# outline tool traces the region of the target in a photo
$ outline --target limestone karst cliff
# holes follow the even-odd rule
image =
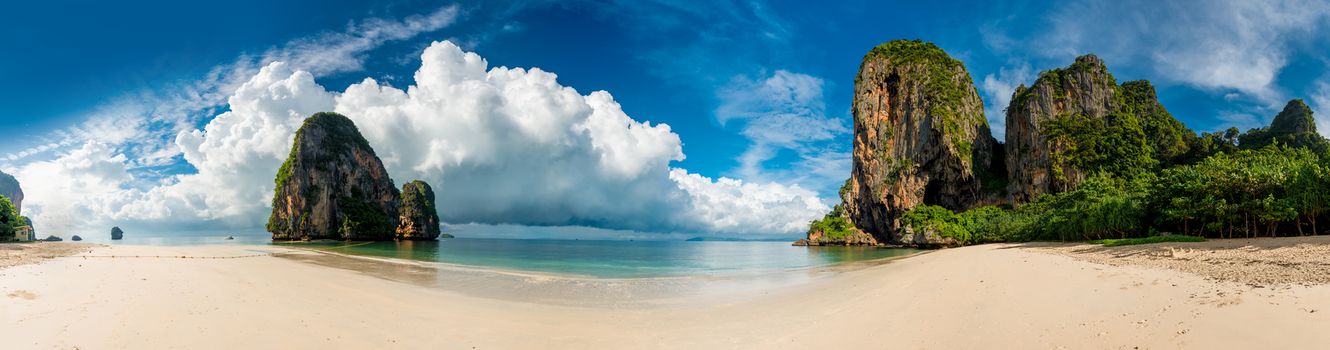
[[[1006,162],[1009,202],[1016,205],[1031,201],[1040,195],[1063,192],[1074,188],[1090,174],[1101,172],[1122,176],[1127,176],[1174,163],[1189,151],[1188,141],[1195,138],[1195,134],[1169,113],[1158,101],[1154,87],[1148,81],[1140,80],[1118,84],[1102,60],[1092,54],[1079,57],[1068,67],[1046,71],[1028,88],[1023,85],[1016,90],[1006,113]]]
[[[1287,146],[1298,147],[1306,147],[1318,153],[1324,153],[1330,146],[1325,139],[1318,134],[1313,111],[1302,99],[1295,99],[1288,102],[1282,110],[1273,119],[1270,126],[1250,130],[1239,138],[1239,143],[1243,149],[1258,149],[1276,143]]]
[[[435,202],[435,193],[429,184],[420,180],[416,180],[403,185],[401,193],[402,198],[399,213],[399,223],[396,229],[396,238],[402,240],[436,240],[440,235],[440,225]]]
[[[847,244],[896,244],[926,246],[963,245],[965,240],[940,234],[934,230],[902,227],[901,216],[920,205],[933,205],[955,213],[986,205],[1021,205],[1039,196],[1073,189],[1090,174],[1105,173],[1126,178],[1177,164],[1187,157],[1197,137],[1159,103],[1154,87],[1146,80],[1132,81],[1119,85],[1102,60],[1092,54],[1079,57],[1070,66],[1043,72],[1031,86],[1019,86],[1006,110],[1006,144],[993,140],[983,113],[982,103],[963,64],[927,42],[897,40],[880,45],[866,54],[855,82],[852,174],[840,193],[842,203],[822,219],[812,222],[806,239],[799,243],[810,245]]]
[[[17,179],[11,175],[0,171],[0,195],[10,199],[11,202],[20,213],[22,212],[22,202],[24,198],[24,194]]]
[[[842,195],[845,215],[854,227],[885,243],[933,243],[922,237],[905,237],[898,219],[906,211],[920,204],[935,204],[954,210],[964,210],[982,201],[986,196],[983,182],[1001,161],[994,156],[997,145],[991,134],[983,112],[982,102],[964,65],[933,44],[920,41],[897,40],[880,45],[865,55],[855,82],[855,92],[852,108],[854,133],[851,177]]]
[[[1061,192],[1071,188],[1083,180],[1086,174],[1064,162],[1059,162],[1058,154],[1067,150],[1066,142],[1051,140],[1045,129],[1049,122],[1057,118],[1074,116],[1089,119],[1103,119],[1118,106],[1114,98],[1118,84],[1100,59],[1092,54],[1079,57],[1070,67],[1046,71],[1028,88],[1023,85],[1017,89],[1006,112],[1006,168],[1008,172],[1008,193],[1013,202],[1022,203],[1032,200],[1040,194]]]
[[[398,225],[400,193],[391,180],[381,161],[350,119],[335,113],[318,113],[306,119],[296,134],[289,157],[277,172],[271,215],[267,227],[274,240],[300,240],[323,239],[350,240],[393,240]]]

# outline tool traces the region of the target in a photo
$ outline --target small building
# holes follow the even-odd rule
[[[14,239],[16,241],[31,241],[35,239],[34,232],[31,226],[21,226],[16,229]]]

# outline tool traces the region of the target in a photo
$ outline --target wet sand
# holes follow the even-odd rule
[[[985,245],[931,252],[885,263],[827,269],[788,271],[769,276],[605,280],[444,267],[377,259],[361,259],[269,246],[112,246],[38,263],[0,269],[0,312],[8,326],[0,328],[0,348],[442,348],[699,349],[957,348],[1317,348],[1330,341],[1330,286],[1313,283],[1254,285],[1171,269],[1133,264],[1109,265],[1088,261],[1095,251],[1077,252],[1074,245]]]
[[[49,259],[81,253],[86,253],[95,248],[101,246],[96,244],[72,243],[28,242],[24,243],[12,243],[0,244],[0,268],[37,263]]]

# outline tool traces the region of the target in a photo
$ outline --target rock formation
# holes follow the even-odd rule
[[[111,239],[114,240],[121,240],[123,237],[123,231],[118,227],[113,227],[111,230]]]
[[[74,235],[71,237],[71,241],[81,241],[83,240],[80,236],[76,235]]]
[[[324,239],[349,240],[392,240],[397,226],[400,195],[380,160],[350,119],[335,113],[318,113],[306,119],[296,134],[289,157],[278,171],[275,181],[276,186],[272,204],[273,210],[267,226],[274,240],[301,240]]]
[[[402,198],[399,213],[399,223],[396,229],[396,238],[403,240],[436,240],[440,234],[440,225],[435,203],[435,195],[430,185],[420,180],[415,180],[404,185],[401,191]]]
[[[856,227],[882,243],[919,242],[917,237],[901,237],[899,218],[906,211],[920,204],[936,204],[955,211],[967,209],[990,197],[981,179],[990,178],[1001,183],[1000,158],[993,155],[1001,152],[991,135],[984,115],[982,102],[965,67],[932,43],[898,40],[883,44],[871,50],[864,58],[856,78],[853,105],[853,172],[842,197],[847,215]],[[999,175],[990,175],[997,168]]]
[[[1176,162],[1189,151],[1188,141],[1196,135],[1176,119],[1159,103],[1153,86],[1147,81],[1132,81],[1118,85],[1102,60],[1092,54],[1077,58],[1071,66],[1043,72],[1031,87],[1018,86],[1006,112],[1006,161],[1009,201],[1014,205],[1030,202],[1042,194],[1063,192],[1076,187],[1089,173],[1101,171],[1124,176]]]
[[[59,237],[53,235],[49,235],[48,237],[44,239],[44,241],[51,242],[58,242],[63,240]]]
[[[24,195],[18,181],[11,175],[0,171],[0,196],[4,196],[10,200],[18,211],[22,214],[22,202],[24,198]]]
[[[1008,192],[1013,203],[1024,203],[1032,200],[1040,194],[1061,192],[1072,188],[1085,178],[1085,174],[1067,164],[1056,162],[1054,156],[1066,149],[1067,145],[1052,142],[1044,131],[1047,121],[1064,116],[1077,115],[1095,119],[1102,119],[1118,106],[1115,97],[1117,84],[1101,60],[1093,55],[1086,55],[1077,58],[1070,67],[1043,72],[1033,85],[1027,89],[1023,84],[1017,88],[1006,112],[1006,168],[1008,172]]]
[[[1327,141],[1317,133],[1313,111],[1302,99],[1295,99],[1288,102],[1281,112],[1276,115],[1269,127],[1253,129],[1242,135],[1239,139],[1240,147],[1248,149],[1258,149],[1276,143],[1283,145],[1295,147],[1306,147],[1317,153],[1325,152],[1329,146]]]

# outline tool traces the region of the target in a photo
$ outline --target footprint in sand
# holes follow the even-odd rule
[[[27,300],[34,300],[37,296],[36,294],[25,290],[18,290],[8,294],[8,297],[13,298],[21,298]]]

